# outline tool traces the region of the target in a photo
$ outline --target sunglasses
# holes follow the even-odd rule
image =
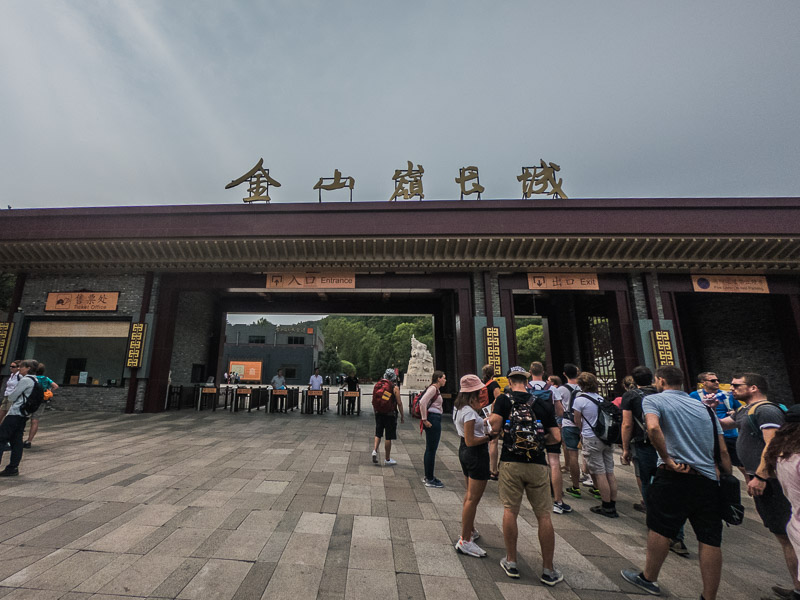
[[[706,382],[710,382],[719,383],[720,380],[718,379],[707,379]]]
[[[729,385],[733,388],[736,388],[740,386],[747,385],[746,383],[732,383]]]
[[[13,369],[17,369],[19,368],[18,365],[10,365],[10,368]]]

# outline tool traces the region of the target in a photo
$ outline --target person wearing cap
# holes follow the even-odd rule
[[[480,392],[485,386],[477,375],[469,374],[461,377],[459,393],[454,404],[453,420],[460,438],[459,459],[465,479],[466,490],[463,503],[461,536],[455,546],[457,552],[476,557],[484,557],[487,553],[475,543],[479,533],[474,529],[474,520],[478,506],[490,477],[489,452],[489,441],[497,436],[490,435],[484,419],[480,413]]]
[[[772,477],[777,477],[785,496],[792,505],[791,517],[786,527],[786,533],[796,554],[800,554],[800,404],[796,404],[789,408],[784,417],[784,424],[776,430],[764,455],[764,460],[767,474]],[[800,600],[800,591],[777,587],[773,587],[773,591],[781,597],[796,600]]]
[[[421,420],[421,424],[426,436],[426,447],[424,455],[424,474],[423,483],[428,487],[441,488],[445,486],[434,474],[436,454],[441,436],[442,402],[441,389],[446,383],[446,376],[442,370],[435,370],[432,375],[432,381],[419,401]]]
[[[391,452],[392,440],[396,439],[397,419],[398,412],[399,412],[401,423],[404,423],[403,407],[399,387],[396,382],[396,375],[394,369],[389,368],[385,372],[382,379],[386,380],[390,382],[395,406],[395,410],[389,414],[375,414],[376,426],[374,442],[374,448],[372,452],[372,462],[378,464],[378,449],[382,438],[385,434],[385,455],[384,466],[392,466],[397,464],[395,460],[391,458]]]
[[[519,414],[528,405],[537,422],[537,430],[543,430],[545,444],[560,444],[561,438],[553,406],[535,399],[527,392],[526,385],[530,375],[524,368],[517,366],[511,368],[507,375],[511,390],[509,395],[500,395],[496,400],[489,420],[492,431],[504,431],[500,461],[498,491],[504,510],[502,526],[506,556],[499,562],[508,577],[520,578],[517,566],[517,541],[518,535],[517,518],[523,494],[526,494],[536,517],[538,525],[538,536],[544,569],[539,581],[552,587],[564,579],[562,573],[554,568],[553,563],[555,544],[555,535],[551,517],[550,473],[544,446],[537,451],[520,454],[514,451],[514,441],[504,425],[510,425],[512,413]]]

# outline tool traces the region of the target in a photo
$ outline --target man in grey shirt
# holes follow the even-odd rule
[[[275,389],[285,389],[285,380],[282,369],[278,369],[277,374],[272,378],[271,382],[271,386]]]
[[[721,549],[722,525],[719,502],[709,501],[719,497],[718,473],[715,457],[715,446],[719,447],[719,470],[728,475],[731,471],[731,464],[718,419],[714,413],[683,391],[683,373],[677,366],[663,366],[655,372],[655,384],[659,393],[648,396],[642,402],[648,436],[659,455],[658,467],[649,491],[647,511],[648,538],[645,570],[626,569],[621,572],[624,579],[653,595],[661,594],[656,580],[670,548],[670,539],[674,539],[688,518],[693,528],[700,546],[699,557],[704,600],[715,600],[721,575],[722,559]]]

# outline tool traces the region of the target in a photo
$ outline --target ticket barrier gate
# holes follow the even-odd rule
[[[338,391],[337,408],[337,414],[344,415],[353,415],[360,416],[361,408],[361,391],[356,391],[352,392],[341,389]]]

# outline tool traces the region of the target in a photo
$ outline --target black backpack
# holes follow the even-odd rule
[[[542,424],[534,412],[534,406],[540,399],[529,394],[529,399],[525,402],[517,402],[513,400],[513,395],[510,399],[512,403],[508,419],[504,427],[503,450],[520,458],[524,457],[529,461],[544,454],[546,450],[546,433]]]
[[[567,387],[570,391],[568,405],[564,407],[563,418],[568,420],[574,422],[574,413],[573,406],[575,397],[579,394],[581,390],[578,386],[573,387],[569,384],[566,384],[562,387]]]
[[[20,407],[20,412],[23,417],[29,417],[37,411],[44,402],[44,389],[36,376],[27,375],[35,384],[27,396],[25,396],[23,402]]]
[[[621,436],[622,414],[621,410],[611,402],[605,401],[599,402],[587,394],[579,394],[588,399],[596,405],[598,409],[598,415],[595,424],[588,423],[597,437],[606,444],[617,444],[621,443]]]

